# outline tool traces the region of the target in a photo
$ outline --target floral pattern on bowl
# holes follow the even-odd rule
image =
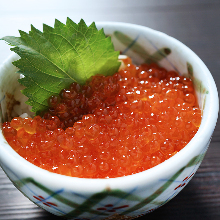
[[[63,188],[53,191],[30,177],[21,179],[11,170],[6,167],[3,167],[16,187],[35,203],[35,204],[52,213],[66,218],[83,219],[99,219],[99,217],[109,217],[112,213],[115,214],[115,219],[119,219],[120,216],[132,218],[138,215],[143,215],[156,209],[168,202],[182,190],[194,175],[200,164],[205,154],[205,151],[199,155],[191,159],[187,165],[183,167],[169,179],[160,179],[156,185],[161,185],[152,193],[147,198],[136,194],[138,186],[134,187],[130,192],[126,192],[119,189],[113,189],[115,190],[108,189],[96,193],[86,198],[83,194],[79,194],[75,192],[70,192]],[[75,194],[75,199],[68,198],[68,194]],[[109,204],[108,197],[114,198]],[[63,206],[65,206],[67,211],[63,212]]]

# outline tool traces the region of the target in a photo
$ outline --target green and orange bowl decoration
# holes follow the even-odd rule
[[[101,22],[96,24],[98,29],[104,28],[105,35],[111,36],[115,49],[132,58],[133,62],[137,64],[155,62],[168,70],[174,70],[192,79],[196,92],[198,102],[202,112],[202,119],[200,127],[193,139],[182,150],[166,161],[148,170],[135,174],[123,177],[104,179],[90,179],[64,176],[44,170],[30,163],[16,153],[9,145],[1,132],[0,135],[0,165],[14,185],[27,197],[36,204],[49,212],[61,217],[72,219],[132,219],[146,214],[153,211],[168,202],[174,197],[186,186],[198,169],[208,148],[216,123],[218,115],[218,95],[215,83],[210,72],[200,58],[186,46],[177,40],[163,33],[145,27],[132,24],[112,22]],[[10,117],[7,106],[10,101],[10,95],[14,95],[15,90],[19,85],[17,81],[18,77],[17,70],[11,63],[20,58],[13,53],[0,67],[0,78],[1,122]]]

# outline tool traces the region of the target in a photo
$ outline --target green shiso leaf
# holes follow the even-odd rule
[[[38,114],[48,108],[47,100],[52,95],[58,95],[61,90],[68,87],[73,81],[83,85],[91,76],[98,74],[106,75],[111,75],[118,71],[120,64],[118,60],[119,51],[115,51],[110,37],[105,36],[103,29],[99,30],[96,27],[94,22],[88,27],[82,19],[77,25],[68,17],[65,25],[56,19],[54,28],[43,23],[43,32],[40,31],[33,26],[31,26],[31,31],[27,33],[19,30],[20,37],[6,36],[1,39],[9,43],[9,45],[14,46],[11,50],[18,54],[22,58],[12,64],[19,68],[19,73],[23,74],[25,78],[19,79],[19,82],[26,87],[22,92],[25,95],[29,98],[26,103],[32,107],[32,111]]]

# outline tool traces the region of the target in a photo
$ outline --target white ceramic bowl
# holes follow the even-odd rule
[[[203,113],[201,125],[197,133],[187,146],[170,159],[155,167],[140,173],[124,177],[105,179],[83,179],[55,174],[39,168],[31,164],[21,157],[8,145],[0,131],[0,165],[17,188],[32,201],[44,209],[56,215],[74,219],[103,219],[108,218],[122,219],[126,216],[131,218],[143,215],[156,209],[170,200],[180,192],[193,176],[201,163],[207,149],[216,124],[218,113],[218,96],[216,86],[211,74],[205,65],[197,55],[187,47],[177,40],[160,32],[141,26],[131,24],[108,22],[104,22],[96,24],[98,28],[104,28],[105,33],[111,36],[116,49],[132,57],[134,62],[138,64],[152,59],[164,67],[170,70],[175,69],[182,75],[187,75],[192,78],[197,92],[198,101]],[[7,111],[6,104],[9,100],[8,94],[13,94],[18,85],[17,80],[16,68],[11,63],[19,57],[13,55],[0,67],[0,80],[1,120],[7,116]]]

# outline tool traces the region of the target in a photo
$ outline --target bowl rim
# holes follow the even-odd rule
[[[206,84],[208,87],[209,93],[206,102],[206,106],[204,111],[201,125],[198,131],[194,137],[182,150],[172,157],[160,164],[150,169],[134,174],[126,176],[114,178],[100,179],[82,178],[65,176],[63,175],[52,173],[36,166],[27,161],[16,153],[5,141],[1,131],[0,136],[0,165],[1,161],[14,169],[19,169],[19,167],[26,168],[24,172],[44,181],[45,185],[51,185],[64,186],[71,189],[72,184],[78,190],[86,192],[94,191],[99,191],[108,187],[112,189],[127,189],[131,188],[135,185],[145,184],[147,183],[152,184],[160,178],[166,175],[170,175],[174,172],[170,170],[171,167],[176,170],[185,163],[186,164],[189,159],[188,155],[195,153],[200,149],[200,146],[204,146],[204,140],[209,141],[217,122],[219,105],[217,89],[213,78],[209,70],[200,58],[190,49],[182,43],[174,38],[166,34],[147,27],[134,24],[119,22],[96,22],[96,26],[99,28],[111,27],[112,25],[114,28],[126,27],[143,31],[155,34],[167,40],[180,47],[191,56],[195,63],[201,66],[207,79]],[[18,55],[12,54],[3,64],[0,69],[12,61]]]

